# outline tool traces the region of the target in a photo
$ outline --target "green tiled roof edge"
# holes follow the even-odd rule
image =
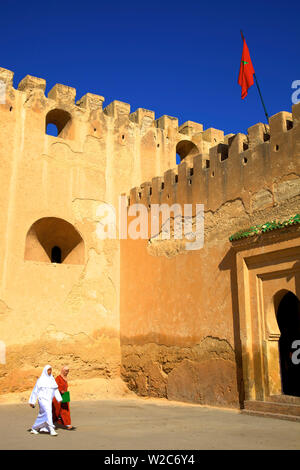
[[[296,224],[300,224],[300,214],[296,214],[296,215],[291,217],[287,220],[282,222],[275,220],[271,222],[267,222],[263,224],[252,226],[248,229],[237,232],[229,237],[229,241],[239,240],[240,239],[245,238],[263,233],[274,230],[282,228]]]

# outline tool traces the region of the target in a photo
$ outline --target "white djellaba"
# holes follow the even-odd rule
[[[31,434],[38,434],[38,431],[42,431],[49,432],[52,436],[56,436],[57,434],[54,429],[52,413],[52,401],[54,396],[58,402],[62,401],[61,395],[58,389],[58,386],[53,376],[48,374],[48,370],[52,368],[50,365],[44,367],[42,374],[37,381],[29,399],[29,404],[35,405],[37,398],[39,405],[39,413],[37,418],[31,429]]]

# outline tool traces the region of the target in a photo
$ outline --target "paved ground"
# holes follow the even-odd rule
[[[32,435],[27,431],[33,423],[37,414],[37,406],[34,410],[25,404],[11,405],[0,405],[0,449],[93,449],[118,450],[142,449],[146,450],[215,449],[300,449],[300,423],[245,415],[233,411],[190,405],[180,404],[157,400],[122,399],[117,401],[73,402],[71,407],[73,424],[77,426],[77,431],[67,431],[60,429],[57,438],[46,435]]]

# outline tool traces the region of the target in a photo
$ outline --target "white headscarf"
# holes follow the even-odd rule
[[[52,368],[50,365],[46,365],[44,368],[42,373],[40,377],[37,382],[37,386],[40,388],[58,388],[58,386],[53,376],[48,374],[47,370],[48,371],[51,367]]]

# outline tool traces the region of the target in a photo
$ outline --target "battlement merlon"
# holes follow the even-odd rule
[[[155,124],[157,128],[165,130],[168,130],[169,128],[174,129],[178,129],[178,118],[173,117],[166,115],[164,115],[157,119],[156,118]]]
[[[41,90],[43,94],[45,93],[46,85],[46,80],[29,75],[27,75],[19,82],[18,86],[18,90],[20,91],[24,91],[29,93],[33,91],[31,90],[37,89]]]
[[[229,134],[225,136],[222,130],[211,128],[203,130],[203,125],[192,121],[187,121],[178,127],[178,118],[164,115],[155,120],[155,115],[153,111],[140,107],[130,114],[130,104],[115,100],[103,109],[104,96],[87,93],[75,102],[76,89],[62,84],[56,84],[49,92],[45,98],[46,80],[27,74],[20,82],[16,91],[13,87],[14,72],[0,67],[0,80],[6,84],[9,101],[13,100],[12,90],[30,95],[35,95],[41,99],[43,94],[45,100],[49,99],[49,110],[55,106],[67,111],[76,119],[81,115],[75,112],[80,109],[87,112],[98,111],[110,119],[118,119],[122,118],[122,122],[128,121],[143,129],[144,133],[153,128],[163,131],[166,138],[175,146],[184,140],[194,143],[196,147],[188,156],[193,157],[197,154],[209,159],[210,148],[221,144],[228,145],[228,154],[233,156],[237,151],[240,153],[248,149],[252,150],[259,145],[266,143],[280,137],[279,134],[283,135],[297,125],[300,121],[300,112],[299,105],[293,105],[292,113],[283,111],[270,117],[269,125],[261,123],[257,123],[248,129],[248,135],[240,134]]]
[[[19,82],[17,89],[14,89],[13,82],[14,72],[0,67],[0,78],[7,86],[11,90],[24,93],[30,96],[36,94],[41,100],[41,94],[46,100],[49,99],[49,108],[55,106],[54,101],[57,107],[67,111],[72,114],[72,110],[80,109],[88,111],[98,111],[102,112],[109,118],[118,119],[122,117],[122,121],[125,117],[139,127],[143,127],[143,132],[151,127],[163,130],[169,138],[179,134],[186,135],[189,140],[194,136],[203,132],[203,125],[192,121],[188,121],[178,127],[178,118],[164,115],[155,120],[155,115],[154,111],[142,108],[139,108],[130,114],[130,104],[117,100],[113,101],[103,109],[104,96],[88,93],[83,96],[75,102],[76,92],[76,88],[61,84],[56,84],[48,93],[47,97],[45,96],[46,80],[35,76],[27,75]],[[179,141],[180,135],[177,139]]]
[[[150,183],[143,183],[130,192],[130,203],[141,202],[145,199],[148,205],[152,203],[184,203],[192,201],[205,204],[206,208],[210,210],[215,210],[227,201],[242,197],[245,207],[250,211],[251,197],[256,198],[256,192],[265,191],[273,195],[275,205],[279,203],[276,198],[284,199],[285,195],[275,188],[285,184],[280,182],[284,174],[286,179],[290,174],[292,179],[291,187],[298,188],[300,169],[300,102],[292,107],[292,113],[282,111],[270,117],[269,125],[258,123],[248,129],[248,134],[229,134],[224,137],[221,131],[210,129],[194,134],[199,140],[198,144],[200,149],[200,143],[209,142],[208,155],[200,154],[186,158],[175,168],[165,171],[162,176],[153,177]]]
[[[116,100],[112,101],[109,105],[105,107],[104,112],[106,115],[111,117],[115,119],[119,118],[122,116],[129,116],[130,112],[130,104]]]
[[[101,112],[103,107],[103,103],[106,99],[102,96],[89,93],[83,95],[75,104],[81,108],[86,109],[91,111],[94,110],[99,110],[100,108]]]
[[[185,123],[180,126],[179,125],[178,132],[191,137],[195,134],[202,132],[203,132],[203,125],[192,121],[186,121]]]
[[[75,104],[76,90],[77,89],[64,85],[60,84],[56,84],[49,92],[47,97],[55,101],[60,105],[69,104]]]
[[[128,116],[131,121],[140,125],[143,123],[144,119],[147,119],[149,121],[153,121],[153,123],[155,119],[155,115],[154,111],[148,110],[143,108],[139,108]]]
[[[14,72],[11,71],[0,67],[0,80],[5,83],[8,87],[12,87],[13,86],[13,82]]]

